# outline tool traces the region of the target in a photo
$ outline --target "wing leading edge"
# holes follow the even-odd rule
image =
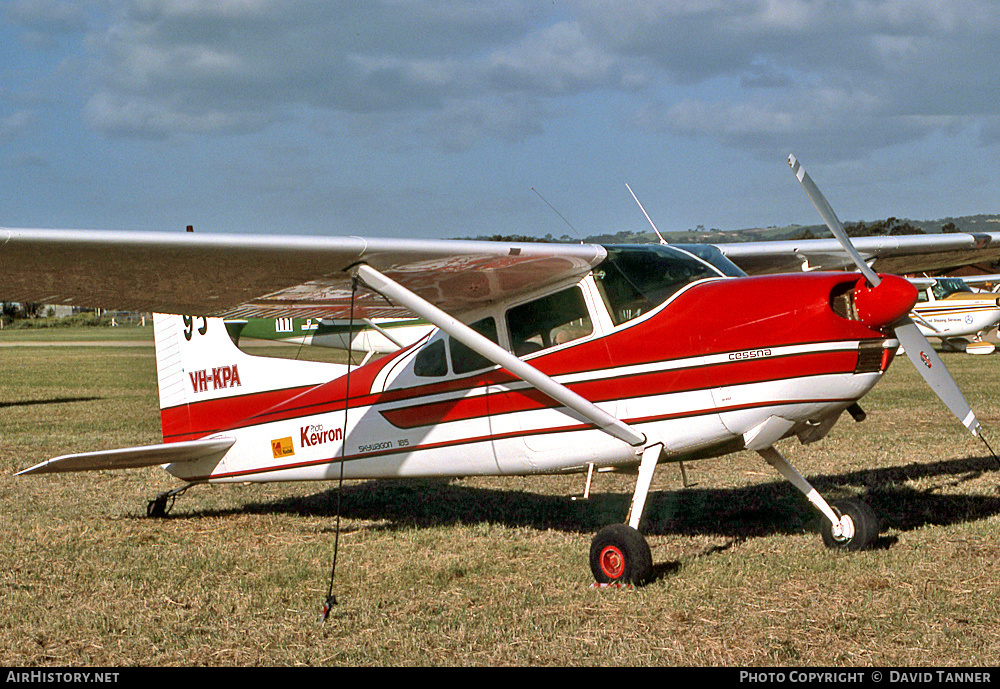
[[[876,272],[897,274],[920,273],[1000,260],[1000,233],[949,233],[939,234],[852,238],[852,243],[863,258]],[[750,275],[766,274],[807,270],[854,270],[854,264],[837,240],[831,239],[790,240],[717,244],[723,254]]]
[[[605,248],[595,245],[444,240],[405,240],[380,238],[145,232],[129,233],[92,230],[0,229],[0,296],[3,300],[235,318],[260,317],[347,317],[350,313],[351,278],[346,269],[362,261],[456,317],[500,299],[510,299],[584,274],[606,258]],[[876,271],[901,274],[936,270],[1000,260],[1000,233],[950,234],[856,238],[853,244]],[[835,239],[717,244],[719,250],[748,274],[851,269],[850,259]],[[356,297],[354,316],[360,318],[409,316],[409,312],[374,293],[362,291]]]

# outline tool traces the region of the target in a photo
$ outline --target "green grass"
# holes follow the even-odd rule
[[[4,328],[0,330],[0,346],[8,343],[33,342],[66,343],[89,341],[100,342],[116,341],[139,342],[148,342],[151,346],[153,339],[153,329],[151,324],[144,327],[125,325],[116,327],[100,326],[72,327]]]
[[[685,465],[692,486],[683,490],[677,465],[658,468],[645,526],[658,577],[640,590],[593,590],[586,556],[592,534],[605,522],[624,518],[634,478],[600,475],[586,503],[567,498],[583,488],[581,476],[393,482],[349,482],[344,488],[334,610],[325,624],[318,621],[331,570],[338,495],[334,483],[195,487],[179,498],[169,519],[146,519],[146,500],[178,484],[159,469],[13,478],[14,472],[60,453],[159,442],[153,351],[148,347],[30,346],[0,349],[0,664],[8,666],[213,665],[474,665],[991,666],[1000,655],[999,476],[988,453],[926,392],[909,363],[901,358],[862,404],[870,416],[863,424],[842,420],[827,439],[806,447],[785,440],[780,449],[828,497],[856,495],[873,505],[884,526],[875,550],[850,555],[828,551],[820,543],[815,512],[756,455],[745,453]],[[978,412],[993,446],[1000,446],[1000,407],[994,395],[998,358],[942,354]],[[299,348],[261,348],[300,357]]]

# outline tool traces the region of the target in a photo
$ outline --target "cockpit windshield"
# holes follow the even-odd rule
[[[647,245],[607,246],[608,257],[592,272],[616,326],[644,314],[660,305],[676,292],[689,283],[706,278],[746,276],[713,245],[672,245]]]
[[[970,293],[973,291],[963,280],[956,278],[938,278],[935,285],[931,288],[935,299],[943,299],[952,294],[961,292]]]

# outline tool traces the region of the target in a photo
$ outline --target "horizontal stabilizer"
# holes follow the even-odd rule
[[[111,469],[126,469],[200,460],[214,454],[222,455],[235,443],[235,438],[218,438],[220,439],[198,440],[163,444],[65,455],[50,459],[16,474],[21,475]]]

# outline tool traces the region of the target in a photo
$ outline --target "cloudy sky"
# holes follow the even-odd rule
[[[845,221],[893,216],[917,219],[1000,212],[1000,5],[993,0],[545,0],[11,0],[0,3],[0,225],[181,231],[188,223],[205,232],[274,232],[431,238],[505,234],[573,236],[649,228],[625,186],[628,182],[661,230],[724,229],[820,222],[784,161],[791,152],[801,160]]]

